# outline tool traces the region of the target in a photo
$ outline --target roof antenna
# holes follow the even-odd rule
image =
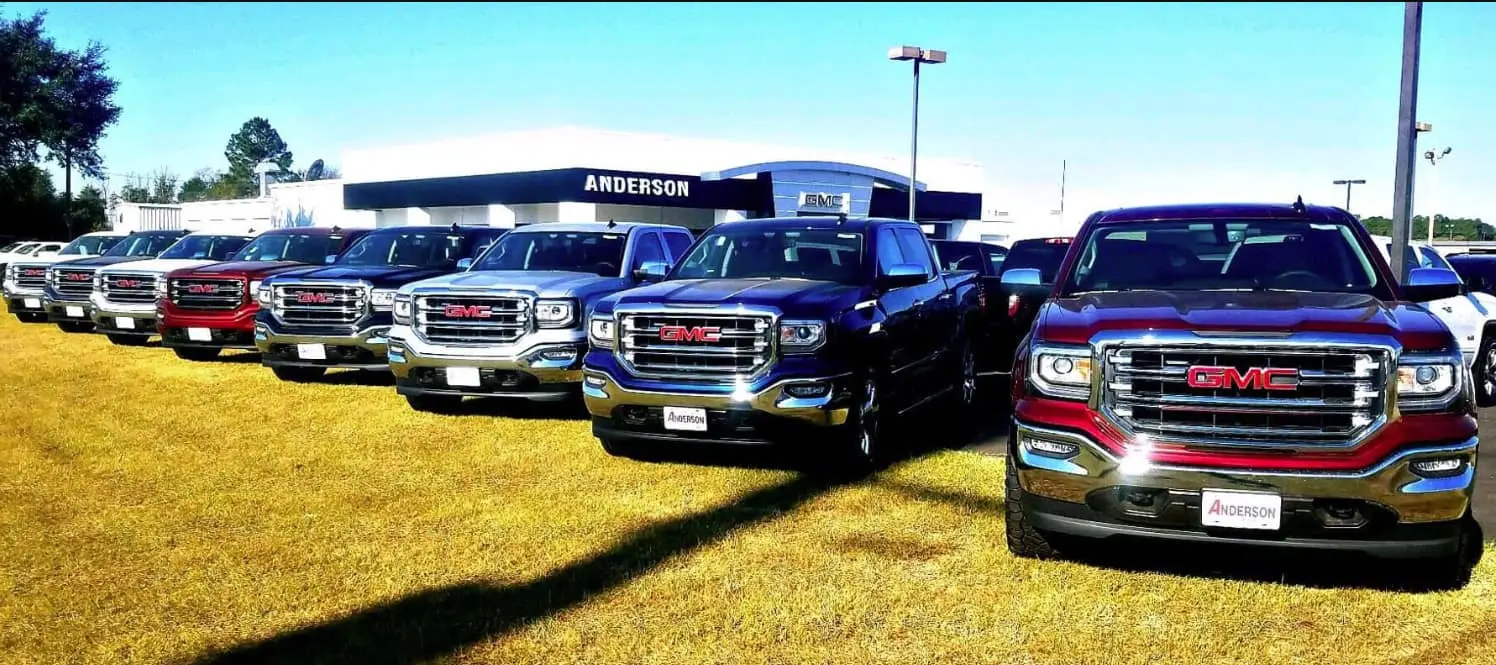
[[[331,226],[331,232],[334,233],[341,231],[340,227],[336,225],[335,224],[332,228]]]
[[[460,227],[457,222],[453,222],[450,228],[452,233],[456,233],[460,232]]]
[[[1296,213],[1301,214],[1305,213],[1306,207],[1302,199],[1302,195],[1299,195],[1293,205],[1293,208]]]
[[[842,225],[846,223],[848,219],[848,216],[846,212],[839,212],[836,216],[838,225]]]
[[[617,225],[615,220],[610,218],[607,225],[607,228],[612,229],[616,228]]]

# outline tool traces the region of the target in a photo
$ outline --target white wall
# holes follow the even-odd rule
[[[680,226],[694,230],[703,230],[711,227],[715,222],[716,214],[715,210],[608,204],[597,204],[595,221],[604,222],[611,220],[622,222],[638,222],[668,224]]]
[[[171,230],[183,228],[183,216],[180,206],[174,205],[147,204],[120,202],[108,213],[111,229],[116,231],[161,230]]]

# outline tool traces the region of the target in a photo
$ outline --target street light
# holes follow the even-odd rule
[[[1344,185],[1346,188],[1346,201],[1345,208],[1348,213],[1350,211],[1351,191],[1353,185],[1365,184],[1367,180],[1361,179],[1342,179],[1333,181],[1333,184],[1337,185]]]
[[[916,220],[915,208],[917,161],[919,94],[919,77],[921,64],[940,64],[946,62],[947,56],[945,51],[923,49],[918,46],[905,46],[891,48],[888,52],[888,59],[896,61],[913,61],[913,100],[911,142],[911,157],[909,191],[909,218],[911,222]]]
[[[1422,156],[1430,163],[1431,167],[1435,166],[1452,152],[1452,147],[1444,147],[1443,149],[1435,148],[1425,151]],[[1428,243],[1432,246],[1434,239],[1434,228],[1437,215],[1432,202],[1435,197],[1429,196],[1431,203],[1427,207],[1429,212],[1428,221]],[[1430,171],[1431,181],[1435,186],[1429,189],[1437,190],[1437,169]]]

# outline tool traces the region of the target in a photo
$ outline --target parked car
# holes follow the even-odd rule
[[[256,349],[254,338],[255,319],[260,309],[256,296],[263,279],[304,266],[329,264],[369,230],[317,227],[276,229],[263,232],[223,262],[174,270],[166,276],[165,296],[157,301],[157,330],[164,346],[172,349],[178,357],[190,360],[206,360],[217,356],[225,349]]]
[[[1113,536],[1363,553],[1399,559],[1421,559],[1418,568],[1461,584],[1479,547],[1470,507],[1477,452],[1476,395],[1452,331],[1421,304],[1457,295],[1461,285],[1451,271],[1416,267],[1400,285],[1359,221],[1339,208],[1302,205],[1180,205],[1096,212],[1084,223],[1051,288],[1037,269],[1008,270],[1003,283],[1047,298],[1017,356],[1006,484],[1008,548],[1019,556],[1046,557],[1064,553],[1059,536],[1106,539]]]
[[[1470,291],[1485,294],[1496,295],[1496,254],[1480,252],[1482,253],[1468,253],[1452,254],[1445,257],[1450,266],[1459,273]]]
[[[1039,270],[1041,285],[1052,285],[1057,271],[1070,248],[1071,237],[1046,237],[1020,240],[1014,243],[1002,264],[997,288],[988,292],[995,302],[990,305],[990,346],[988,350],[992,357],[991,372],[1006,375],[1012,372],[1015,351],[1021,339],[1028,334],[1036,313],[1047,295],[1041,290],[1013,290],[1001,284],[1001,275],[1010,270],[1023,269]]]
[[[97,271],[91,301],[93,306],[92,317],[97,331],[105,334],[112,343],[120,345],[143,345],[157,333],[157,302],[166,296],[166,275],[174,270],[201,266],[226,260],[251,240],[252,236],[204,231],[187,234],[162,252],[154,259],[104,267]]]
[[[587,349],[586,316],[598,299],[645,282],[644,264],[679,260],[693,241],[689,231],[676,225],[612,223],[534,224],[512,230],[465,271],[402,285],[395,297],[394,324],[389,334],[388,357],[398,391],[417,410],[444,410],[465,397],[514,397],[540,401],[562,400],[577,393],[581,378],[581,363]]]
[[[506,232],[502,229],[454,226],[448,227],[401,226],[374,230],[365,234],[330,265],[296,268],[264,279],[257,293],[260,309],[255,318],[255,343],[266,365],[282,380],[303,381],[317,378],[330,368],[389,371],[386,350],[396,290],[407,283],[455,272],[461,261],[474,259]]]
[[[154,258],[186,234],[186,230],[152,230],[132,232],[100,256],[56,262],[49,269],[43,295],[43,304],[49,321],[56,323],[63,330],[69,332],[86,332],[94,330],[92,295],[96,287],[96,272],[105,267],[122,263],[143,261]]]
[[[44,304],[44,293],[49,268],[56,263],[98,256],[107,251],[127,235],[122,232],[107,231],[84,234],[76,238],[57,252],[48,256],[13,260],[4,270],[3,292],[8,311],[24,322],[47,322],[47,316]]]
[[[976,384],[972,330],[978,318],[978,287],[973,272],[942,273],[921,227],[904,220],[800,217],[737,221],[708,229],[668,274],[664,261],[640,265],[640,276],[661,281],[600,299],[588,321],[591,349],[584,360],[583,394],[597,436],[608,453],[633,456],[658,443],[798,444],[811,453],[832,453],[844,468],[866,468],[884,459],[885,423],[937,399],[966,408],[974,403]]]
[[[1004,340],[1008,326],[1006,313],[996,310],[996,305],[1002,294],[1000,275],[1009,249],[999,245],[975,241],[931,240],[941,270],[948,272],[967,270],[976,273],[981,289],[981,324],[973,330],[973,343],[977,353],[978,376],[1006,374],[1011,366],[1011,358],[1003,355],[1011,355],[1012,342]]]
[[[52,242],[20,242],[12,243],[5,248],[0,248],[0,277],[6,273],[8,265],[14,262],[48,258],[54,256],[64,247],[64,243]]]

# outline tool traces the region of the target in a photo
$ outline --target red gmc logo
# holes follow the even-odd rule
[[[1259,390],[1295,390],[1298,385],[1298,370],[1286,368],[1250,368],[1243,372],[1233,367],[1209,366],[1191,366],[1187,372],[1187,383],[1191,388],[1212,389],[1233,388]]]
[[[218,289],[217,285],[207,284],[192,284],[188,286],[188,292],[192,294],[211,294],[216,293]]]
[[[680,342],[715,342],[721,340],[720,327],[713,327],[661,326],[658,337],[663,341]]]
[[[449,304],[444,307],[443,312],[445,316],[452,318],[491,318],[493,314],[491,306],[484,306],[474,305],[468,306]]]
[[[30,277],[45,277],[45,271],[40,269],[26,269],[22,271],[22,275]]]
[[[333,295],[328,293],[322,293],[304,292],[297,294],[296,299],[298,303],[309,304],[325,304],[333,302]]]
[[[61,273],[63,279],[71,281],[91,281],[91,275],[84,273]]]
[[[114,286],[117,288],[139,288],[142,284],[140,280],[136,279],[118,279],[114,281]]]

